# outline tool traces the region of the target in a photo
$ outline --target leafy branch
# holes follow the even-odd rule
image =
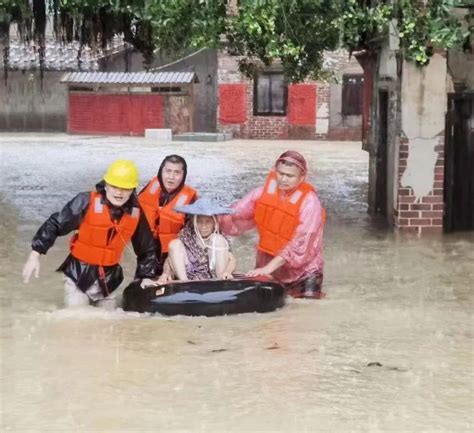
[[[351,51],[364,49],[373,50],[386,33],[390,24],[396,31],[400,39],[400,50],[406,60],[415,62],[420,66],[427,65],[435,50],[473,46],[468,37],[472,39],[474,0],[399,0],[393,4],[370,0],[239,0],[237,14],[227,13],[227,0],[0,0],[0,42],[4,48],[5,69],[8,64],[8,35],[11,24],[17,24],[20,38],[26,42],[34,40],[44,49],[46,20],[51,20],[56,39],[64,42],[79,41],[81,46],[89,46],[93,49],[104,48],[118,34],[145,56],[145,67],[149,66],[156,51],[178,54],[189,49],[225,46],[229,52],[239,57],[241,69],[249,75],[278,59],[289,81],[300,81],[308,77],[317,78],[324,72],[323,61],[325,51],[345,48]],[[453,7],[468,7],[472,5],[467,17],[471,20],[467,28],[452,11]]]

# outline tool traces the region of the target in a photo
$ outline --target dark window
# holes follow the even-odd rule
[[[284,80],[284,77],[282,73],[261,73],[254,81],[254,115],[271,115],[282,116],[286,115],[287,105],[287,85]]]
[[[92,91],[95,90],[91,87],[74,86],[70,86],[69,89],[71,91],[81,91],[83,92],[88,91]]]
[[[362,115],[363,88],[363,74],[346,74],[343,75],[342,94],[342,115]]]
[[[152,87],[151,90],[153,92],[167,93],[176,92],[180,92],[182,91],[181,87],[176,87],[172,86],[174,87]]]

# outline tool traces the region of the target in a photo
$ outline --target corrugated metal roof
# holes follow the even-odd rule
[[[195,72],[133,72],[129,73],[125,72],[71,72],[65,74],[61,79],[61,83],[74,84],[110,84],[133,85],[148,85],[171,84],[189,84],[198,82]]]

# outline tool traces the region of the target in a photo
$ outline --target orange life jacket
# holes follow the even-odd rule
[[[301,183],[288,197],[280,197],[278,189],[275,171],[271,170],[268,176],[262,194],[256,203],[255,214],[254,218],[259,234],[259,240],[258,249],[275,257],[288,243],[292,238],[297,227],[300,223],[299,215],[301,206],[308,193],[312,192],[316,192],[315,188],[306,182]]]
[[[139,202],[144,212],[154,237],[160,239],[162,253],[167,253],[170,242],[177,237],[185,222],[185,214],[179,213],[172,210],[175,206],[188,204],[195,199],[197,192],[189,186],[185,185],[171,201],[161,208],[159,206],[159,199],[161,190],[158,179],[156,175],[139,195]]]
[[[90,203],[84,218],[79,227],[78,231],[71,240],[70,247],[70,251],[73,257],[84,262],[92,265],[105,266],[112,266],[118,264],[121,258],[125,246],[129,242],[137,227],[140,215],[140,208],[134,207],[131,214],[125,212],[118,223],[112,220],[108,206],[101,202],[101,194],[95,192],[91,192]]]

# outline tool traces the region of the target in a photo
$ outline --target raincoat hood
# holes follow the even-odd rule
[[[302,172],[304,177],[307,173],[308,169],[306,160],[303,155],[296,151],[288,150],[281,154],[278,158],[275,163],[275,169],[279,162],[288,162],[297,166]]]
[[[160,185],[161,191],[167,194],[174,195],[178,193],[182,189],[185,184],[186,179],[187,175],[187,164],[184,158],[176,154],[172,154],[165,157],[160,165],[157,175]],[[180,164],[182,164],[184,173],[183,178],[181,182],[177,188],[171,193],[167,191],[163,184],[162,172],[166,163],[166,162],[170,162]]]

